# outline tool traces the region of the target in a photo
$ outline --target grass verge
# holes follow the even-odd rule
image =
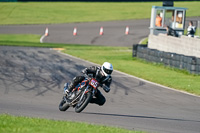
[[[54,120],[50,120],[35,118],[24,117],[20,117],[3,114],[1,115],[0,116],[0,132],[3,133],[65,133],[63,132],[72,133],[94,133],[94,131],[97,133],[143,133],[145,132],[136,131],[132,131],[119,128],[109,127],[105,126],[101,126],[89,124],[77,122],[58,121]]]
[[[162,6],[162,2],[1,2],[0,7],[0,25],[13,24],[38,24],[61,23],[84,22],[105,21],[120,20],[139,19],[150,18],[151,14],[151,9],[153,5],[158,6]],[[174,2],[174,6],[179,7],[185,7],[189,9],[187,12],[187,17],[192,16],[200,16],[200,12],[198,12],[199,8],[198,6],[200,2],[196,1],[190,2]]]
[[[200,88],[199,84],[200,80],[200,76],[188,74],[187,72],[183,70],[183,71],[176,69],[170,68],[160,64],[155,64],[140,60],[136,58],[132,58],[132,51],[130,48],[122,47],[116,47],[84,46],[67,46],[65,51],[62,52],[64,52],[71,55],[100,64],[101,64],[106,61],[111,62],[113,65],[115,70],[118,70],[134,76],[138,77],[157,83],[170,87],[181,90],[200,95]]]
[[[141,45],[145,45],[148,44],[148,37],[146,38],[144,38],[141,43]]]
[[[17,42],[0,41],[0,45],[15,46],[20,46],[39,47],[64,48],[63,52],[95,63],[100,64],[101,64],[106,61],[111,62],[113,65],[115,70],[118,70],[134,76],[138,77],[157,83],[170,87],[181,90],[198,95],[200,95],[200,88],[199,84],[200,80],[200,76],[190,74],[185,71],[180,70],[167,67],[157,64],[149,63],[145,61],[140,60],[136,58],[132,58],[132,48],[122,47],[115,47],[101,46],[81,45],[59,44],[46,44],[27,42]]]
[[[9,42],[20,42],[22,40],[25,42],[30,42],[39,43],[40,42],[40,38],[41,36],[40,35],[30,34],[0,34],[0,41]]]

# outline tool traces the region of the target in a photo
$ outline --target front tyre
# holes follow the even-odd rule
[[[65,111],[70,107],[68,102],[65,101],[64,98],[63,98],[60,103],[59,106],[59,110],[61,111]]]
[[[79,101],[75,107],[75,112],[79,113],[83,110],[85,109],[85,108],[91,100],[92,98],[92,94],[93,93],[89,92],[85,94],[84,95],[81,101]]]

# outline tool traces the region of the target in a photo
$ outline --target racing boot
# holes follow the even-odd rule
[[[74,87],[74,83],[72,81],[69,86],[69,83],[65,83],[64,88],[64,94],[68,95],[66,96],[70,95],[70,94]]]
[[[68,88],[69,86],[68,82],[67,84],[66,82],[64,85],[64,94],[66,94],[66,96],[69,92]]]
[[[69,86],[68,84],[68,86],[65,92],[66,92],[67,95],[69,95],[72,90],[82,81],[85,79],[84,76],[76,76],[78,77],[74,77],[72,82],[71,82]]]

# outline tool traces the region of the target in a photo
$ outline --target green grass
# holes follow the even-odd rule
[[[144,38],[141,43],[141,45],[145,45],[148,44],[148,37],[146,38]]]
[[[64,52],[77,57],[94,62],[98,64],[101,64],[106,61],[111,62],[113,65],[115,70],[118,70],[126,73],[132,75],[151,81],[157,83],[170,87],[181,90],[200,95],[200,85],[199,87],[200,80],[200,76],[188,74],[186,71],[183,71],[171,68],[166,67],[162,65],[155,64],[146,62],[135,58],[132,58],[132,51],[130,48],[122,47],[113,47],[91,46],[67,46],[65,51]]]
[[[0,132],[3,133],[66,133],[64,132],[71,133],[94,133],[95,130],[95,133],[143,133],[145,132],[136,131],[132,131],[120,128],[109,127],[105,126],[101,126],[77,122],[58,121],[54,120],[50,120],[35,118],[24,117],[20,117],[3,114],[1,115],[0,116]]]
[[[19,2],[0,2],[0,24],[36,24],[59,23],[85,22],[102,21],[120,20],[139,19],[150,18],[151,11],[151,7],[154,5],[158,6],[162,6],[162,2],[106,2],[100,2],[102,3],[94,2],[23,2],[25,3]],[[199,8],[200,2],[174,2],[174,5],[178,7],[185,7],[189,9],[186,15],[189,16],[200,16],[200,12],[198,12]]]
[[[170,87],[181,90],[191,93],[195,94],[200,95],[200,85],[199,87],[200,80],[200,76],[189,74],[185,71],[183,71],[171,68],[165,67],[166,66],[150,63],[134,58],[132,58],[132,48],[124,47],[115,47],[101,46],[81,45],[59,44],[55,44],[51,43],[47,44],[46,43],[40,44],[42,43],[22,42],[17,42],[0,41],[0,45],[15,46],[24,46],[45,47],[61,47],[66,49],[62,52],[64,52],[71,55],[99,64],[101,64],[106,61],[108,61],[112,63],[114,67],[115,70],[118,70],[126,73],[132,75],[151,81],[157,83]]]
[[[11,42],[18,42],[22,40],[25,42],[33,42],[37,43],[41,41],[40,40],[41,36],[40,35],[30,34],[0,34],[0,41]]]

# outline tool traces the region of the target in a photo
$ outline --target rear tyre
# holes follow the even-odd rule
[[[79,113],[83,110],[85,109],[85,108],[91,100],[92,98],[92,94],[93,93],[89,92],[85,94],[84,95],[81,101],[78,102],[75,108],[75,112],[78,113]]]
[[[65,101],[64,98],[63,98],[60,103],[59,106],[59,110],[61,111],[65,111],[70,107],[68,102]]]

